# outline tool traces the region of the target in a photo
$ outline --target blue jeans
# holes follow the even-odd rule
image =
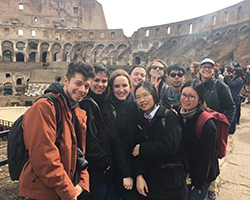
[[[200,194],[199,191],[196,187],[194,190],[191,190],[192,185],[188,185],[188,193],[184,198],[183,196],[182,200],[205,200],[206,197],[210,186],[211,184],[211,182],[209,182],[205,183],[205,184]]]

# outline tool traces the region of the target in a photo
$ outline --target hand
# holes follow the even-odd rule
[[[230,74],[227,72],[223,72],[223,76],[225,77],[226,76]]]
[[[156,77],[155,76],[155,81],[152,83],[156,89],[156,90],[158,94],[159,83],[160,85],[161,79],[162,78]],[[160,78],[159,79],[159,80],[156,79]]]
[[[191,190],[194,190],[195,188],[195,186],[193,186],[192,185]],[[201,190],[198,190],[199,194],[201,194]]]
[[[77,184],[75,187],[77,194],[78,197],[83,191],[83,188]],[[77,198],[76,197],[76,199],[77,199]]]
[[[148,195],[145,193],[148,193],[148,187],[146,182],[142,175],[138,175],[137,177],[136,186],[138,192],[142,195],[146,197]]]
[[[123,178],[123,185],[125,189],[130,190],[133,188],[133,179],[130,177],[125,177],[127,178]]]
[[[140,144],[137,144],[134,148],[132,154],[134,157],[139,155]]]

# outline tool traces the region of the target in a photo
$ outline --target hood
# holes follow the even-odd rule
[[[71,105],[69,103],[67,95],[65,94],[63,89],[63,85],[59,84],[61,83],[55,82],[50,85],[49,86],[44,92],[44,94],[52,92],[53,93],[57,94],[61,94],[66,100],[67,104],[70,109],[70,110],[74,110],[77,106],[78,108],[78,103],[75,103]]]

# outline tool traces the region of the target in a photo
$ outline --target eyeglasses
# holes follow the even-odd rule
[[[182,93],[181,96],[181,97],[183,100],[187,99],[189,101],[194,101],[196,97],[192,95],[187,95]]]
[[[140,96],[138,95],[135,97],[136,101],[141,100],[141,98],[145,99],[147,97],[152,94],[149,93],[145,93]]]
[[[211,66],[202,65],[201,67],[202,69],[206,69],[206,68],[210,70],[214,68],[215,67]]]
[[[158,66],[152,66],[151,68],[155,70],[158,68],[160,70],[164,70],[164,67]]]
[[[168,74],[173,78],[177,77],[176,76],[180,77],[180,78],[184,76],[184,74],[182,73],[170,73],[172,74]]]

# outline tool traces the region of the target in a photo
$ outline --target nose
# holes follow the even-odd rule
[[[86,93],[86,91],[87,91],[85,86],[83,85],[79,88],[82,93]]]

